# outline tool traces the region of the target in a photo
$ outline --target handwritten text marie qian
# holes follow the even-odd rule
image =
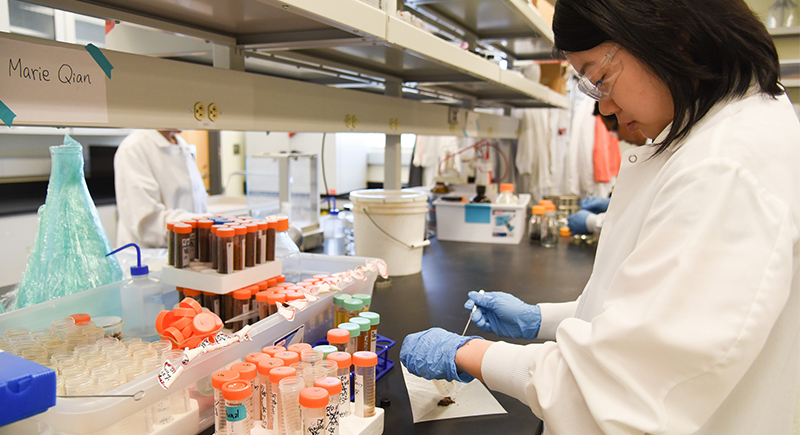
[[[71,85],[72,84],[85,84],[92,85],[92,80],[91,75],[87,73],[76,72],[70,64],[66,63],[61,64],[56,71],[56,74],[52,74],[51,70],[44,67],[32,67],[24,64],[21,58],[9,59],[8,73],[10,77],[36,82],[49,82],[56,80],[63,84]]]

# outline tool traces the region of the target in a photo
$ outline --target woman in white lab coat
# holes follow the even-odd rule
[[[114,157],[115,188],[118,218],[117,235],[117,247],[133,242],[144,248],[163,248],[167,246],[166,223],[196,217],[207,211],[207,193],[190,146],[173,130],[143,130],[132,133],[122,141]]]
[[[429,378],[482,379],[489,387],[522,400],[545,422],[545,434],[628,434],[789,435],[792,431],[800,362],[800,123],[778,81],[779,62],[769,34],[743,0],[559,0],[554,11],[555,43],[582,75],[581,90],[599,100],[600,112],[617,116],[621,127],[641,131],[655,143],[631,149],[622,156],[622,166],[605,219],[592,274],[579,300],[571,303],[526,305],[507,293],[470,294],[466,307],[479,306],[472,318],[482,330],[509,337],[554,340],[523,346],[464,337],[437,328],[407,336],[400,357],[411,372]]]

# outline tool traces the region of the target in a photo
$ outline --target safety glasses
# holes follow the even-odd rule
[[[616,43],[613,48],[604,56],[600,62],[592,66],[590,70],[582,75],[579,80],[577,86],[579,90],[594,100],[600,100],[609,97],[612,87],[622,70],[622,65],[620,62],[612,63],[612,59],[620,47]]]

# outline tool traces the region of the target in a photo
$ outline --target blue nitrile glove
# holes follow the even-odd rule
[[[458,373],[455,361],[456,350],[471,339],[481,339],[481,337],[474,336],[464,337],[440,328],[432,328],[428,330],[408,335],[403,342],[400,353],[400,361],[411,373],[429,380],[442,379],[449,381],[457,380],[465,383],[474,380],[473,376],[467,373]]]
[[[580,202],[581,209],[597,214],[606,212],[611,198],[594,197],[592,196],[588,196]]]
[[[596,215],[595,214],[586,210],[579,210],[579,211],[567,217],[568,226],[572,234],[587,234],[590,232],[587,228],[586,221],[588,217]]]
[[[473,291],[468,293],[469,300],[463,306],[470,311],[476,304],[478,308],[472,315],[472,320],[482,331],[494,333],[501,337],[533,339],[537,336],[541,322],[540,306],[526,304],[514,296],[504,292],[487,292],[483,294]]]

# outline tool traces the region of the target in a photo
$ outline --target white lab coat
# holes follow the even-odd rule
[[[565,191],[565,166],[570,118],[570,112],[563,109],[518,109],[512,114],[520,120],[520,131],[515,162],[519,175],[519,184],[516,191],[530,193],[535,200],[549,194],[558,194]]]
[[[594,113],[595,100],[579,94],[574,105],[572,121],[570,127],[565,173],[564,192],[582,197],[589,196],[607,197],[614,185],[613,181],[608,183],[599,183],[594,181],[594,162],[593,157],[595,138],[595,129],[596,121]]]
[[[489,387],[522,400],[545,422],[546,434],[623,434],[790,435],[800,365],[800,125],[785,95],[776,101],[756,95],[716,106],[693,131],[680,148],[650,158],[653,148],[646,146],[626,151],[600,239],[593,272],[578,302],[542,305],[541,338],[557,340],[521,346],[501,342],[491,345],[482,361],[482,374]]]
[[[194,217],[207,211],[207,193],[190,147],[183,139],[177,136],[178,145],[171,143],[157,131],[145,130],[132,133],[122,141],[114,157],[116,199],[118,215],[117,246],[135,242],[142,248],[162,248],[167,246],[166,223]]]

